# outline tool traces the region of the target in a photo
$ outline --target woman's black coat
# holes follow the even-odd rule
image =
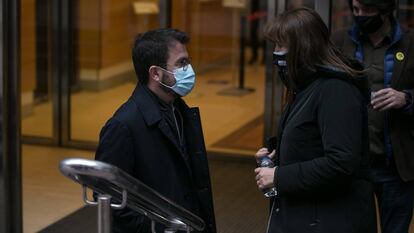
[[[376,233],[376,224],[373,191],[370,183],[365,180],[368,161],[367,152],[368,147],[366,98],[367,90],[357,82],[352,81],[343,73],[332,70],[328,68],[324,68],[306,78],[312,81],[301,90],[297,92],[294,98],[288,105],[281,118],[278,133],[277,163],[279,167],[275,172],[275,184],[279,196],[273,200],[268,232],[275,233],[302,233],[307,232],[334,233]]]

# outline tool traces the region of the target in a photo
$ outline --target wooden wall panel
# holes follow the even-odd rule
[[[35,29],[36,25],[35,16],[35,0],[21,0],[21,31],[20,29],[21,36],[21,56],[20,60],[21,64],[21,91],[24,92],[33,91],[35,87],[36,71],[36,38]]]
[[[225,60],[229,60],[233,54],[232,48],[234,43],[238,43],[239,37],[239,21],[233,23],[233,13],[238,21],[240,13],[234,12],[232,8],[227,8],[222,6],[222,1],[205,1],[178,0],[172,2],[172,27],[182,30],[190,34],[191,40],[188,48],[193,64],[200,69],[206,67],[210,67]]]
[[[138,33],[146,31],[158,27],[158,14],[140,15],[136,14],[133,9],[133,0],[125,0],[121,1],[117,0],[103,0],[104,4],[103,3],[102,38],[102,43],[101,45],[102,55],[101,59],[103,68],[108,67],[122,63],[131,61],[131,51],[134,40]]]
[[[79,64],[79,69],[98,69],[100,62],[100,54],[101,34],[100,30],[101,20],[101,0],[79,0],[78,3],[78,17],[77,22],[78,38],[76,42],[78,49],[78,55],[77,59]]]
[[[101,51],[101,68],[102,68],[118,64],[130,60],[131,36],[129,32],[132,13],[132,6],[130,1],[120,0],[103,0],[102,17],[101,38],[102,42],[100,47]]]
[[[234,31],[232,27],[239,27],[239,17],[236,18],[236,22],[233,22],[233,8],[221,7],[221,1],[215,1],[202,4],[199,26],[200,28],[200,40],[199,44],[200,48],[199,51],[202,64],[210,64],[215,63],[232,56],[232,52],[233,40],[238,38],[239,36],[238,30]]]
[[[133,0],[90,0],[86,1],[79,1],[79,35],[78,40],[80,69],[87,70],[101,70],[109,67],[113,67],[127,62],[131,62],[131,50],[133,42],[138,33],[154,28],[158,27],[158,15],[136,15],[133,9]]]

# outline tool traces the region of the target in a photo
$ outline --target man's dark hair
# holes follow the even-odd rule
[[[173,45],[178,42],[182,44],[188,43],[190,39],[186,33],[175,29],[165,28],[163,29],[158,29],[152,30],[138,36],[135,40],[132,51],[132,58],[135,70],[138,80],[142,84],[147,84],[149,76],[148,72],[150,67],[153,65],[159,66],[166,69],[166,64],[168,59],[169,51],[169,47]]]
[[[364,5],[377,8],[379,10],[380,14],[386,14],[393,13],[396,8],[396,0],[356,0],[359,2]],[[351,11],[352,13],[353,9],[352,4],[352,0],[348,0]]]

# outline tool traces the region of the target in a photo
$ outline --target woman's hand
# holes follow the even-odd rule
[[[258,186],[258,188],[262,190],[263,189],[267,188],[274,187],[274,182],[273,184],[274,178],[275,167],[271,168],[264,167],[260,167],[255,169],[256,177],[256,182]]]
[[[256,160],[257,164],[260,164],[260,162],[262,158],[262,157],[267,156],[273,160],[273,159],[275,156],[276,151],[274,150],[270,153],[267,148],[262,148],[258,150],[255,155]]]

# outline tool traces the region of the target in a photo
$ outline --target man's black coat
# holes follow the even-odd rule
[[[108,121],[101,131],[99,144],[95,159],[115,165],[133,176],[171,200],[202,218],[206,225],[205,232],[211,233],[216,231],[215,221],[208,164],[198,108],[190,108],[180,99],[175,100],[175,105],[182,114],[185,139],[188,158],[181,151],[176,138],[176,132],[172,131],[161,111],[160,105],[157,98],[146,86],[138,85],[127,102],[122,105]],[[122,210],[113,212],[113,232],[131,233],[142,232],[150,232],[150,223],[148,219],[131,210]]]

